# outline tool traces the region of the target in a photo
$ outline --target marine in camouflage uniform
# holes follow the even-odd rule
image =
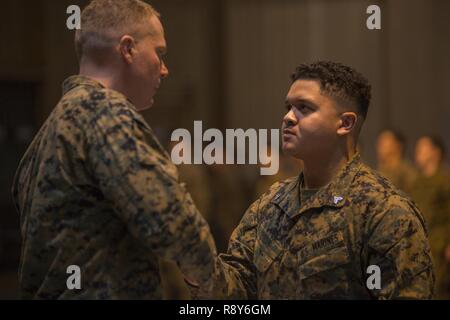
[[[282,121],[283,152],[303,161],[303,169],[299,176],[276,183],[249,208],[231,237],[227,253],[220,255],[216,265],[214,294],[218,297],[252,299],[424,299],[432,297],[434,285],[434,272],[424,219],[421,213],[410,199],[379,174],[362,163],[356,147],[362,123],[366,117],[370,98],[370,86],[365,78],[354,69],[336,62],[319,61],[314,63],[300,65],[292,76],[293,82],[286,97],[286,114]]]
[[[406,140],[404,136],[398,131],[394,129],[384,129],[378,136],[376,146],[378,165],[378,171],[390,181],[395,186],[409,195],[412,191],[415,180],[417,179],[418,173],[412,164],[405,158]]]
[[[378,169],[382,175],[389,179],[396,187],[410,195],[414,187],[414,183],[418,176],[418,172],[409,162],[405,160],[401,160],[398,165],[393,168],[386,167],[380,166]]]
[[[62,98],[33,140],[21,161],[14,180],[13,195],[15,205],[20,213],[22,240],[22,253],[19,274],[22,298],[132,298],[162,298],[158,261],[161,258],[177,261],[186,278],[208,287],[213,270],[215,247],[207,224],[195,207],[189,194],[179,181],[177,171],[147,123],[127,98],[119,92],[104,87],[99,83],[84,76],[73,76],[64,81]],[[81,289],[68,290],[66,283],[69,276],[66,272],[69,265],[78,265],[81,270]]]
[[[217,297],[259,299],[386,299],[401,298],[422,299],[432,297],[434,278],[431,259],[422,215],[413,203],[384,178],[361,162],[360,156],[356,155],[327,186],[309,194],[307,198],[300,202],[300,195],[308,191],[302,189],[302,175],[274,184],[269,191],[250,206],[231,238],[227,254],[221,254],[217,265],[216,291]],[[369,265],[378,265],[381,271],[381,289],[368,289],[366,282],[371,273],[366,273]]]
[[[434,260],[436,275],[436,298],[450,299],[450,262],[445,259],[445,250],[450,244],[450,175],[449,170],[442,166],[435,174],[429,177],[420,175],[416,182],[412,197],[422,211],[426,220],[430,234],[429,238],[431,250]]]

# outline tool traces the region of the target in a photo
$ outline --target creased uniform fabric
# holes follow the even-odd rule
[[[103,87],[100,83],[83,76],[72,76],[63,83],[63,96],[32,142],[21,161],[13,183],[13,198],[21,219],[22,250],[19,274],[22,298],[134,298],[162,298],[158,258],[176,260],[186,277],[192,281],[207,287],[210,282],[214,264],[215,246],[207,224],[197,210],[183,184],[179,183],[177,170],[149,126],[131,103],[121,93]],[[78,265],[81,271],[81,290],[68,290],[66,282],[69,275],[66,271],[69,265]]]
[[[299,196],[303,175],[274,184],[265,194],[252,204],[231,236],[227,253],[220,255],[217,261],[214,296],[218,298],[259,299],[424,299],[432,297],[434,285],[434,274],[425,224],[422,215],[412,201],[386,180],[361,162],[357,153],[329,184],[311,195],[303,204]],[[381,289],[370,290],[367,286],[367,279],[373,272],[367,273],[367,268],[371,265],[379,266],[381,273]]]

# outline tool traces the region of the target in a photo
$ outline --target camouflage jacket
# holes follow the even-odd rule
[[[35,137],[21,161],[14,180],[13,198],[21,219],[22,250],[19,274],[21,294],[23,298],[133,298],[162,298],[158,262],[159,258],[176,260],[187,278],[204,285],[210,283],[215,257],[215,247],[208,226],[197,210],[183,184],[179,184],[177,170],[147,123],[125,96],[86,77],[72,76],[63,83],[64,95]],[[66,269],[73,264],[80,268],[81,289],[69,290],[66,282],[70,275]]]
[[[410,195],[414,188],[414,183],[418,176],[418,172],[417,171],[412,164],[405,160],[402,160],[395,168],[379,167],[378,171],[390,181],[394,186]]]
[[[436,293],[435,298],[441,298],[450,299],[450,263],[445,257],[446,248],[450,245],[450,174],[447,168],[441,167],[432,177],[418,176],[412,196],[414,200],[423,213],[429,229],[429,238],[431,250],[433,256],[436,276]]]
[[[299,198],[301,175],[275,184],[249,208],[231,237],[227,254],[221,254],[217,261],[215,287],[215,296],[221,298],[282,299],[385,299],[402,298],[423,299],[432,297],[434,282],[434,275],[423,217],[414,204],[386,180],[361,162],[359,155],[355,156],[329,184],[301,204]],[[377,274],[370,265],[379,266],[381,287],[377,288],[377,281],[370,277]]]

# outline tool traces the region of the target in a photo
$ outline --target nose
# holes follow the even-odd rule
[[[286,114],[283,119],[283,123],[285,127],[291,127],[297,124],[298,120],[296,116],[292,109],[286,113]]]
[[[161,61],[161,65],[160,74],[161,78],[163,79],[167,77],[169,73],[168,69],[165,64],[164,61]]]

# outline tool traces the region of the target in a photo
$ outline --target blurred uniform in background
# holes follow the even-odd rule
[[[413,165],[409,161],[405,159],[406,142],[402,134],[392,129],[388,129],[381,132],[378,137],[376,146],[378,165],[377,170],[394,184],[398,188],[409,194],[411,193],[415,180],[417,177],[417,172]]]
[[[435,266],[436,276],[436,298],[450,299],[450,259],[449,255],[450,249],[450,173],[449,168],[445,166],[443,161],[445,153],[444,144],[438,137],[430,136],[423,136],[416,142],[415,157],[416,164],[420,172],[419,177],[415,183],[412,196],[424,215],[428,225],[429,231],[429,239]]]

